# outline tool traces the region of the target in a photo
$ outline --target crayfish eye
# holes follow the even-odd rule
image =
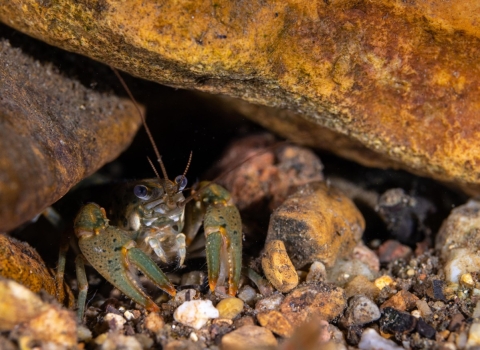
[[[182,191],[187,186],[187,182],[188,182],[186,177],[182,175],[180,175],[175,178],[175,183],[176,183],[178,187],[178,191]]]
[[[143,185],[136,185],[134,188],[134,195],[139,198],[145,200],[146,200],[150,199],[152,195],[152,191],[145,186]]]

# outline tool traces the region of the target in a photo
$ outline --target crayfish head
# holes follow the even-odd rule
[[[75,234],[78,238],[82,238],[88,236],[96,234],[108,226],[108,220],[104,209],[98,205],[94,203],[89,203],[81,208],[80,212],[77,215],[74,222],[74,228]]]

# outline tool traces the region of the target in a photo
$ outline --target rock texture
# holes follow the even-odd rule
[[[114,159],[129,145],[140,124],[140,119],[130,100],[117,98],[113,93],[103,93],[87,88],[77,79],[68,78],[53,65],[36,60],[29,54],[36,49],[32,46],[22,49],[16,48],[0,36],[0,150],[0,232],[9,230],[32,218],[64,195],[73,185],[94,172],[105,163]]]
[[[17,29],[55,45],[108,63],[136,75],[169,85],[225,94],[268,106],[287,108],[301,114],[310,121],[349,136],[355,141],[409,169],[440,179],[471,186],[480,183],[480,121],[476,117],[480,108],[480,64],[478,60],[480,49],[479,5],[477,1],[449,1],[409,2],[382,0],[373,2],[365,0],[303,2],[289,1],[276,3],[220,1],[201,1],[194,4],[186,0],[159,4],[155,0],[119,2],[111,0],[93,1],[62,0],[58,1],[2,0],[0,4],[0,20]],[[301,131],[314,141],[322,138],[314,129]],[[295,128],[287,128],[285,134],[291,138]],[[275,129],[274,122],[261,120]]]
[[[271,216],[267,237],[267,243],[274,240],[283,241],[289,257],[296,269],[301,268],[316,261],[320,261],[327,267],[332,267],[338,259],[349,256],[361,238],[365,227],[365,220],[352,201],[340,191],[322,182],[316,182],[302,186],[281,205]]]

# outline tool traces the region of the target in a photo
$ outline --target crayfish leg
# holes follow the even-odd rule
[[[228,205],[219,205],[209,206],[206,212],[204,225],[206,238],[206,250],[210,290],[214,291],[221,276],[224,269],[228,274],[228,294],[234,296],[237,291],[241,275],[242,261],[242,235],[240,214],[235,206],[226,204]]]

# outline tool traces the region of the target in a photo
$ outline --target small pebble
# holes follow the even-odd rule
[[[475,287],[475,281],[474,281],[471,273],[466,273],[460,276],[460,284],[469,288],[471,288]]]
[[[293,328],[289,322],[280,312],[276,311],[270,311],[266,312],[257,314],[257,319],[260,325],[268,329],[274,333],[282,337],[286,337],[287,338],[291,336],[293,332]]]
[[[412,312],[411,310],[411,315],[418,319],[422,316],[420,311],[418,310],[413,310]]]
[[[480,316],[480,301],[477,301],[472,317],[475,318],[479,318]]]
[[[77,328],[77,332],[78,342],[87,342],[91,340],[92,338],[92,333],[86,326],[82,325],[78,325]]]
[[[368,265],[358,260],[352,259],[354,260],[338,260],[332,268],[328,272],[328,281],[336,284],[340,286],[343,286],[352,280],[357,276],[361,275],[372,281],[375,279],[375,272],[370,269]]]
[[[480,323],[472,323],[468,334],[467,347],[473,347],[480,346]]]
[[[265,311],[278,309],[285,298],[283,294],[279,293],[275,293],[277,294],[272,294],[271,296],[264,298],[258,301],[255,306],[255,310],[259,312],[265,312]]]
[[[374,283],[380,291],[381,290],[387,286],[393,285],[394,283],[393,279],[389,276],[387,274],[376,279],[374,282]]]
[[[151,312],[153,313],[150,313],[145,317],[144,322],[145,328],[154,333],[158,333],[163,328],[165,324],[163,318],[157,313]]]
[[[391,307],[396,309],[400,311],[409,311],[417,306],[416,302],[418,301],[418,297],[411,293],[407,291],[401,290],[386,301],[382,304],[380,308],[383,309],[387,307]]]
[[[373,300],[375,300],[379,294],[381,292],[374,283],[368,280],[368,278],[362,275],[360,275],[353,278],[345,287],[345,291],[348,299],[349,298],[356,295],[364,295]]]
[[[416,327],[415,329],[422,337],[430,339],[434,339],[435,337],[436,331],[432,326],[427,323],[421,318],[420,317],[417,321]]]
[[[432,311],[425,300],[417,300],[416,303],[416,305],[418,309],[421,314],[421,316],[425,318],[431,315],[432,313]]]
[[[122,330],[126,321],[124,317],[123,316],[112,313],[107,313],[104,318],[104,322],[106,322],[111,330],[115,331],[116,330]]]
[[[133,313],[131,311],[127,310],[128,311],[125,311],[123,315],[124,315],[125,319],[129,321],[135,318]]]
[[[390,307],[386,307],[388,308],[383,309],[383,314],[380,323],[381,331],[387,333],[393,334],[402,333],[408,333],[414,330],[416,326],[417,322],[416,318],[408,313],[402,312]]]
[[[197,342],[199,338],[198,339],[198,335],[194,332],[192,332],[191,334],[190,332],[189,339],[192,340],[193,342]]]
[[[271,284],[279,291],[285,293],[290,291],[298,285],[298,276],[294,267],[288,255],[283,241],[279,240],[273,240],[266,243],[261,262],[264,273]]]
[[[379,309],[377,305],[371,300],[365,296],[360,295],[350,298],[349,305],[345,313],[346,318],[348,326],[360,326],[374,321],[380,318],[381,314]]]
[[[210,300],[193,300],[191,301],[186,301],[176,309],[174,313],[174,317],[175,321],[198,330],[204,326],[208,321],[209,319],[218,318],[219,316],[219,311],[215,308]]]
[[[243,311],[244,304],[243,300],[233,297],[229,297],[231,298],[226,298],[222,300],[218,303],[216,307],[219,313],[219,317],[225,319],[233,319]]]
[[[412,254],[412,249],[409,247],[400,243],[399,241],[395,240],[387,240],[379,247],[378,252],[379,259],[381,263],[387,263],[403,258],[405,258]]]
[[[142,346],[136,338],[132,336],[126,336],[117,332],[110,332],[102,334],[96,338],[95,338],[94,342],[98,345],[100,350],[115,350],[120,349],[139,350],[143,350]]]
[[[307,284],[299,287],[286,296],[280,307],[280,311],[287,320],[291,323],[293,327],[298,327],[310,317],[315,315],[324,320],[331,321],[342,313],[346,305],[346,296],[344,290],[340,288],[330,284],[319,282]]]
[[[221,346],[222,350],[241,350],[250,349],[273,350],[277,349],[278,343],[271,331],[265,328],[257,326],[245,326],[223,336],[221,342]]]
[[[353,250],[353,259],[358,260],[368,266],[370,270],[374,272],[378,272],[380,268],[380,262],[378,257],[376,253],[369,248],[361,240]]]
[[[448,217],[443,223],[436,237],[435,248],[441,251],[441,256],[445,262],[444,269],[447,281],[457,283],[462,275],[471,272],[480,271],[480,257],[477,253],[477,247],[480,246],[480,202],[475,200],[469,200],[467,204],[454,208]]]
[[[149,335],[145,334],[135,334],[135,339],[139,342],[142,347],[142,349],[150,349],[153,347],[154,343],[154,341]]]
[[[369,328],[363,332],[360,343],[358,345],[359,350],[403,350],[404,348],[399,346],[394,342],[390,340],[384,338],[373,329]]]
[[[244,301],[245,303],[249,305],[253,305],[255,302],[257,298],[257,293],[255,289],[248,285],[243,285],[240,289],[237,295],[237,297]]]
[[[314,262],[313,262],[306,277],[306,281],[309,282],[321,281],[325,281],[327,275],[325,266],[322,262],[316,261]]]
[[[253,317],[251,316],[244,316],[234,321],[234,326],[236,329],[249,325],[247,326],[255,325],[255,321]]]

